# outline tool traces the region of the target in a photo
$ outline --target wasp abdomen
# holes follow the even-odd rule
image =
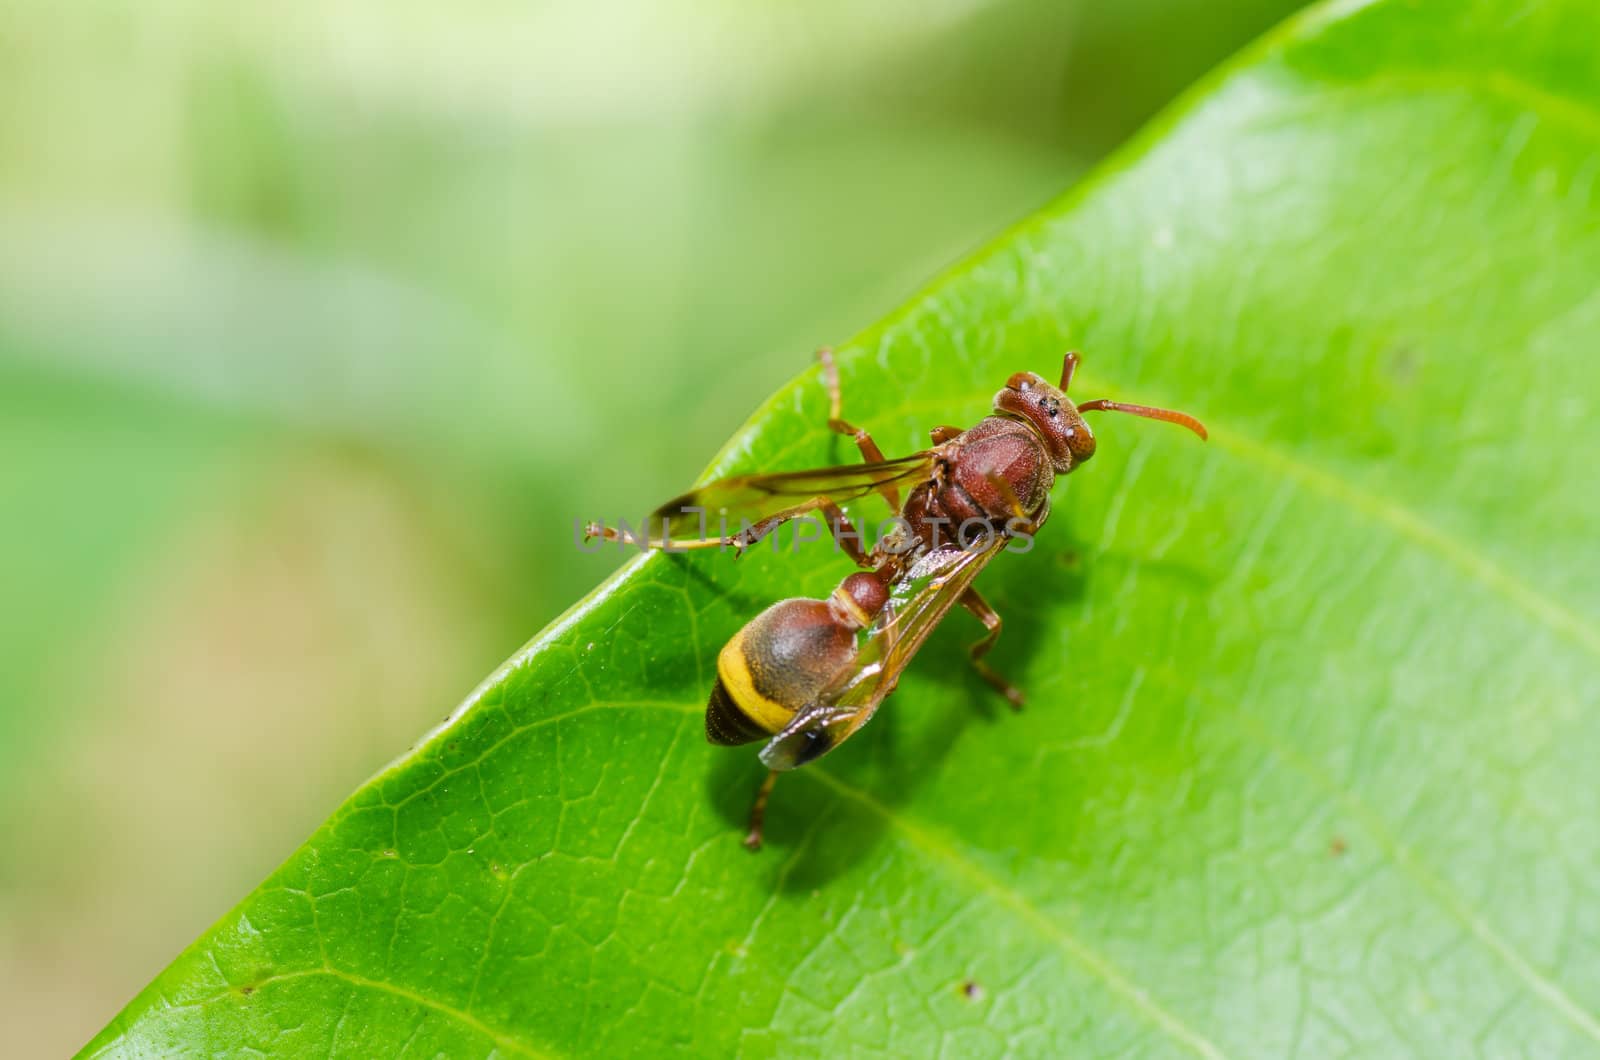
[[[774,604],[746,625],[722,650],[718,658],[718,678],[707,706],[706,731],[709,742],[731,746],[761,740],[781,730],[800,708],[813,701],[834,678],[855,662],[857,635],[852,623],[843,621],[827,600],[791,599]]]

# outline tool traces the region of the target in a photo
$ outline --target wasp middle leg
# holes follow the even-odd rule
[[[976,589],[968,588],[959,599],[960,604],[985,625],[987,633],[982,639],[972,645],[969,650],[970,660],[980,676],[1006,698],[1014,710],[1021,710],[1026,702],[1023,693],[988,665],[983,658],[993,647],[1000,635],[1003,624],[1001,617]]]

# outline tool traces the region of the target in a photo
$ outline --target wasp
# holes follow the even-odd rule
[[[979,572],[1013,541],[1031,538],[1048,518],[1053,482],[1093,457],[1097,441],[1083,414],[1111,410],[1178,424],[1206,439],[1204,424],[1187,413],[1103,399],[1074,404],[1066,395],[1081,355],[1068,352],[1056,386],[1033,372],[1014,373],[994,396],[991,413],[971,428],[933,427],[931,449],[888,461],[867,431],[844,421],[837,367],[829,350],[818,351],[830,400],[829,429],[854,439],[864,463],[782,473],[743,475],[711,482],[664,504],[647,520],[645,537],[591,523],[586,532],[654,549],[749,548],[787,520],[821,511],[837,543],[864,570],[848,575],[826,600],[798,598],[776,602],[745,625],[718,653],[716,681],[706,707],[706,734],[710,743],[729,746],[766,741],[758,756],[769,770],[752,808],[745,846],[759,850],[766,806],[778,774],[805,765],[837,747],[869,721],[927,637],[953,607],[959,604],[982,622],[987,633],[968,650],[977,672],[1019,710],[1024,696],[984,661],[1003,629],[1001,618],[972,584]],[[868,551],[839,504],[878,493],[897,514],[894,527]],[[707,538],[704,524],[710,511],[739,518],[741,530]]]

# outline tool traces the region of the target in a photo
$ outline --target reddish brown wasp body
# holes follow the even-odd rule
[[[830,427],[855,439],[865,464],[721,479],[666,503],[651,518],[662,532],[642,538],[591,524],[588,533],[655,548],[750,547],[787,520],[815,511],[823,512],[840,546],[868,571],[847,577],[828,600],[791,599],[776,603],[746,625],[718,654],[718,678],[707,705],[707,737],[724,746],[767,740],[760,757],[771,770],[755,802],[747,845],[759,848],[764,807],[778,771],[798,768],[835,748],[864,724],[894,687],[906,664],[952,606],[959,603],[983,622],[988,634],[969,650],[975,667],[1017,708],[1023,695],[982,661],[1001,633],[1001,619],[971,585],[978,572],[1016,536],[1031,536],[1047,520],[1055,476],[1070,473],[1095,454],[1095,437],[1081,414],[1092,411],[1120,411],[1179,424],[1206,438],[1200,421],[1180,412],[1100,400],[1074,405],[1065,394],[1080,357],[1067,353],[1058,387],[1030,372],[1015,373],[994,398],[992,413],[970,429],[934,427],[932,449],[886,461],[868,433],[842,421],[837,372],[829,350],[819,352],[831,401]],[[838,504],[876,492],[899,514],[899,528],[867,552]],[[703,532],[712,513],[739,518],[746,524],[737,533],[707,538]]]

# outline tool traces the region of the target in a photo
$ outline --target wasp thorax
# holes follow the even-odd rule
[[[1056,472],[1063,475],[1094,455],[1096,439],[1076,407],[1061,390],[1033,372],[1015,373],[1007,382],[1006,388],[996,394],[993,405],[995,412],[1029,423],[1044,443]]]

